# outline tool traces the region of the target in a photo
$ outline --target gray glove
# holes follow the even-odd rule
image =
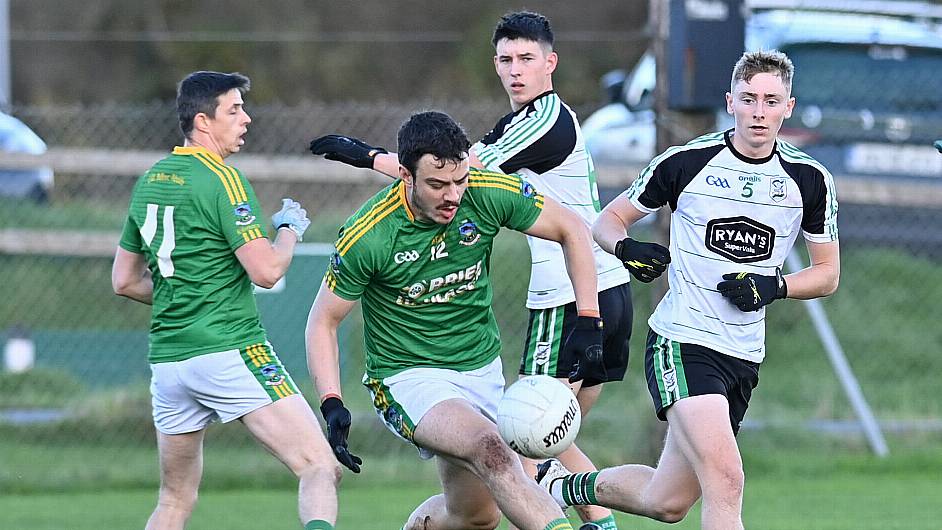
[[[296,234],[298,242],[301,242],[304,233],[311,223],[307,216],[306,210],[302,208],[299,203],[289,198],[284,198],[282,209],[272,216],[272,224],[276,229],[285,228],[289,228]]]

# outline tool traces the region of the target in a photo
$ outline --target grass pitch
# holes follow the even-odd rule
[[[766,530],[936,530],[942,527],[942,503],[938,502],[939,478],[942,474],[942,452],[935,450],[914,452],[898,451],[883,461],[865,454],[849,455],[810,450],[767,451],[761,444],[746,444],[744,457],[747,477],[744,511],[745,527]],[[107,489],[100,491],[64,491],[60,493],[19,493],[0,496],[0,528],[40,530],[86,530],[142,528],[156,500],[156,487],[121,490]],[[410,456],[395,462],[377,462],[358,477],[348,473],[341,487],[338,530],[392,530],[399,529],[412,509],[428,496],[440,491],[434,479],[434,465]],[[266,488],[224,489],[208,476],[189,530],[280,528],[301,528],[296,518],[296,493],[288,484]],[[699,507],[695,507],[685,521],[673,526],[620,514],[616,517],[621,529],[699,529]],[[270,469],[285,476],[286,471]]]

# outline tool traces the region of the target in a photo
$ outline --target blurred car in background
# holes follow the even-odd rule
[[[833,174],[907,178],[942,177],[942,160],[932,145],[942,132],[942,6],[917,2],[870,1],[853,3],[856,11],[848,11],[848,2],[793,2],[795,7],[784,8],[788,1],[746,0],[745,46],[747,50],[776,49],[786,52],[797,68],[792,90],[798,100],[792,117],[785,122],[779,137],[795,145],[825,165]],[[646,165],[656,153],[654,104],[655,60],[648,52],[628,74],[609,73],[603,80],[607,93],[618,96],[581,123],[587,146],[598,164]],[[733,121],[722,108],[717,110],[717,130],[731,127]],[[716,94],[717,103],[722,104],[722,94]]]
[[[0,166],[0,197],[24,198],[42,202],[48,199],[54,180],[53,172],[51,168],[43,166],[21,169],[10,169]],[[34,132],[20,120],[4,113],[0,112],[0,152],[12,153],[43,154],[47,149],[45,142]]]

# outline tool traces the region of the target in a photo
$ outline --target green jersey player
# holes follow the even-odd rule
[[[202,471],[202,446],[206,427],[210,422],[241,420],[253,435],[296,474],[300,481],[299,515],[307,530],[333,528],[337,513],[336,486],[341,472],[311,410],[265,337],[253,293],[253,283],[270,288],[285,274],[297,243],[310,222],[299,204],[287,198],[272,221],[278,232],[273,242],[266,237],[261,209],[251,186],[239,170],[223,162],[225,157],[240,150],[250,119],[243,107],[243,94],[249,90],[249,79],[242,75],[200,71],[190,74],[179,85],[177,108],[185,143],[142,175],[133,189],[128,216],[113,266],[112,281],[115,293],[152,306],[149,355],[154,423],[157,433],[161,478],[159,501],[147,524],[148,529],[182,529],[194,508]]]
[[[561,243],[574,289],[579,319],[564,346],[581,360],[580,370],[596,369],[601,360],[601,322],[599,318],[595,267],[587,228],[576,214],[539,193],[531,184],[515,176],[469,168],[469,143],[463,130],[449,116],[435,111],[413,115],[399,130],[399,179],[367,202],[341,229],[331,264],[310,313],[307,329],[309,363],[337,458],[348,466],[352,459],[346,440],[350,418],[340,398],[337,327],[360,299],[366,328],[366,373],[364,377],[378,415],[395,434],[417,446],[422,457],[436,457],[443,491],[418,506],[406,523],[405,529],[496,527],[502,513],[520,529],[571,529],[558,505],[530,479],[495,427],[496,407],[504,388],[498,330],[491,307],[489,264],[493,239],[502,226]]]
[[[577,213],[586,225],[591,225],[600,213],[594,164],[586,148],[577,116],[554,90],[552,77],[558,63],[550,20],[538,13],[523,11],[505,14],[496,25],[491,42],[496,50],[492,61],[513,110],[501,118],[488,133],[471,147],[468,160],[471,166],[498,172],[519,175],[534,185],[544,194]],[[633,313],[629,283],[629,270],[642,281],[650,281],[650,277],[640,273],[633,260],[628,265],[593,244],[600,310],[605,323],[602,370],[579,381],[569,379],[577,360],[562,349],[563,340],[577,323],[578,316],[573,289],[568,277],[562,249],[553,241],[529,237],[531,265],[527,302],[530,318],[519,372],[522,377],[537,374],[550,375],[568,383],[576,394],[583,414],[587,414],[599,397],[604,383],[622,381],[627,370]],[[326,135],[311,141],[312,153],[360,167],[370,168],[393,177],[398,177],[399,165],[397,155],[346,136]],[[589,529],[618,530],[610,509],[594,506],[580,506],[576,510]],[[595,471],[595,466],[575,443],[558,457],[572,471]],[[657,259],[667,260],[667,250],[654,243],[643,243],[651,254],[651,267],[665,267]],[[536,463],[524,458],[523,463],[527,472],[536,475]]]

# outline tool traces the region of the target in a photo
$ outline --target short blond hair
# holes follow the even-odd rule
[[[735,91],[735,86],[738,81],[750,82],[755,75],[761,73],[767,73],[779,76],[785,86],[787,94],[791,93],[794,66],[792,62],[784,53],[777,50],[745,52],[735,65],[733,69],[731,83],[731,92]]]

